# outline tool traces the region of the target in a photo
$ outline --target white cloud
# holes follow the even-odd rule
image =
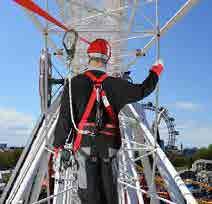
[[[200,104],[196,104],[192,102],[186,101],[179,101],[175,103],[175,107],[182,110],[191,111],[198,111],[202,109],[202,106]]]
[[[178,143],[178,144],[182,143],[186,146],[190,146],[190,147],[194,146],[199,147],[205,146],[206,147],[210,144],[212,144],[212,124],[203,123],[198,121],[191,120],[189,121],[182,121],[177,124],[176,129],[179,130],[180,134],[177,139]]]
[[[204,127],[196,127],[182,131],[180,140],[184,142],[182,143],[185,144],[187,146],[195,146],[200,147],[204,146],[206,147],[210,144],[212,144],[212,127],[202,126]]]
[[[181,143],[186,147],[206,147],[210,144],[212,144],[212,124],[206,123],[194,120],[183,120],[179,121],[176,121],[176,125],[175,129],[181,134],[175,139],[177,139],[176,144],[177,145],[179,146]],[[168,140],[168,130],[164,122],[160,126],[160,134],[161,138],[165,140],[166,143]]]
[[[0,143],[2,142],[7,143],[10,145],[18,145],[16,146],[24,145],[26,142],[28,138],[33,127],[33,120],[32,116],[19,112],[14,109],[8,108],[0,108]]]

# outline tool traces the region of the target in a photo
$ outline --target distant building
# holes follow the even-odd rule
[[[195,147],[193,148],[185,148],[183,151],[183,155],[187,157],[192,157],[198,150],[199,149]]]
[[[199,172],[199,171],[203,171],[203,170],[207,171],[211,171],[212,173],[212,160],[209,160],[202,159],[195,161],[192,165],[192,169]]]
[[[192,170],[196,172],[197,177],[197,181],[207,183],[211,186],[212,186],[212,160],[207,160],[202,159],[195,161],[192,166]]]
[[[0,195],[2,193],[6,185],[6,184],[3,177],[5,176],[3,175],[11,175],[12,171],[13,170],[8,170],[4,171],[0,171]]]
[[[11,150],[24,149],[24,147],[23,147],[12,146],[8,148]]]
[[[7,144],[5,143],[0,143],[0,149],[7,149]]]
[[[200,159],[201,160],[197,160],[192,164],[192,168],[190,169],[180,171],[179,174],[180,175],[182,179],[186,180],[187,179],[191,179],[192,181],[196,181],[198,182],[207,184],[207,185],[212,187],[212,160],[208,160]]]
[[[179,172],[179,174],[183,180],[189,179],[196,180],[196,172],[192,171],[194,170],[190,170],[186,169],[188,170],[183,170]]]

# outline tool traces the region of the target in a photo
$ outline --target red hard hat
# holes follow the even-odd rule
[[[87,50],[87,52],[90,58],[91,57],[102,58],[102,59],[109,60],[111,56],[111,48],[108,42],[109,41],[107,41],[103,39],[96,39],[95,41],[91,42]]]

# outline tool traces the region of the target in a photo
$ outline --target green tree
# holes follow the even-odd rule
[[[178,167],[182,167],[187,166],[187,159],[185,157],[181,156],[176,156],[173,160],[172,162],[174,166]]]
[[[22,149],[17,149],[8,151],[2,152],[0,152],[0,168],[3,169],[7,169],[14,168],[14,167],[16,164],[22,152]]]
[[[203,147],[205,148],[200,148],[193,157],[194,160],[203,159],[212,160],[212,144],[210,144],[207,148]]]

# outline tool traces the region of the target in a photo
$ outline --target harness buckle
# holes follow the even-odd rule
[[[96,131],[93,131],[88,134],[92,137],[95,137],[96,135]]]
[[[103,85],[99,82],[95,82],[94,86],[96,87],[94,88],[101,88],[102,86]]]

